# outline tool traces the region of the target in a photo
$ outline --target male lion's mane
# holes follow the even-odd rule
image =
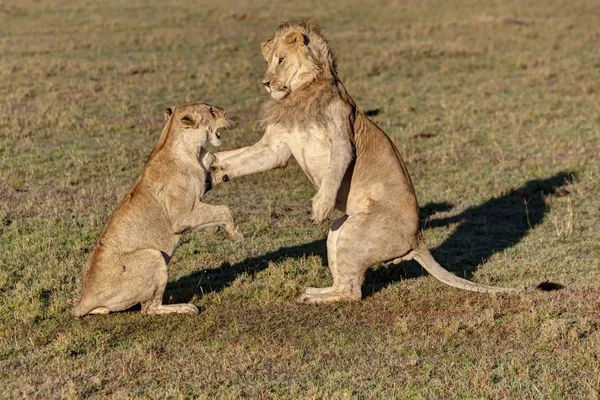
[[[275,100],[271,98],[265,101],[261,110],[261,123],[265,126],[276,124],[291,128],[312,123],[323,125],[332,119],[328,115],[328,106],[333,99],[340,96],[338,85],[337,68],[335,56],[318,26],[310,26],[303,22],[285,22],[279,26],[276,32],[276,36],[284,36],[289,32],[295,30],[300,31],[307,40],[308,49],[310,56],[307,61],[315,63],[318,71],[315,80],[303,87],[297,89],[281,100]]]

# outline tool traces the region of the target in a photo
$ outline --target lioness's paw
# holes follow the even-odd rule
[[[142,313],[153,315],[170,314],[180,314],[195,315],[199,314],[199,310],[195,305],[187,303],[183,303],[181,304],[159,305],[153,305],[149,307],[145,310],[142,307]]]
[[[196,306],[192,304],[187,303],[185,304],[178,304],[179,308],[177,312],[181,314],[195,315],[199,314],[199,310]]]
[[[243,241],[244,237],[240,230],[239,229],[239,228],[236,223],[234,226],[230,227],[228,226],[226,230],[228,238],[233,241],[235,242],[239,242]]]
[[[312,296],[308,294],[304,293],[305,294],[302,294],[296,298],[296,302],[301,303],[306,303],[304,304],[311,303],[311,301],[310,301]]]
[[[209,168],[217,162],[217,158],[214,154],[207,151],[204,153],[200,152],[202,153],[201,163],[204,167],[205,168]]]
[[[335,204],[335,198],[329,198],[319,193],[313,198],[312,215],[311,222],[316,225],[321,224],[329,215],[333,211]]]

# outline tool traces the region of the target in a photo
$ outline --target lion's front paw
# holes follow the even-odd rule
[[[333,210],[335,206],[335,197],[331,198],[318,192],[313,199],[312,208],[313,209],[311,221],[313,224],[317,225],[323,222],[329,215]]]
[[[215,186],[220,183],[229,181],[229,177],[222,166],[217,164],[210,166],[209,170],[211,185]]]

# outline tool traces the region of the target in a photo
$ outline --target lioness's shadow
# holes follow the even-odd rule
[[[460,223],[455,232],[438,247],[431,251],[441,265],[461,277],[470,278],[479,264],[488,260],[494,253],[502,251],[513,246],[521,240],[528,231],[543,221],[545,215],[548,210],[543,198],[544,194],[564,194],[563,186],[574,177],[574,173],[560,173],[552,177],[541,180],[532,180],[502,196],[493,198],[478,206],[471,207],[460,214],[447,218],[435,219],[435,213],[450,210],[452,205],[445,203],[430,203],[420,209],[422,223],[425,229],[439,227],[454,223]],[[265,269],[270,262],[276,262],[287,257],[296,259],[315,255],[321,257],[325,269],[327,264],[325,239],[300,245],[281,248],[275,251],[256,257],[246,259],[236,264],[224,263],[218,268],[198,271],[167,284],[164,300],[169,303],[189,302],[194,295],[220,291],[231,284],[241,274],[253,275]],[[415,262],[406,262],[368,271],[362,293],[368,297],[397,281],[423,275],[423,269]]]
[[[166,303],[174,303],[189,302],[195,294],[204,294],[222,290],[228,286],[239,276],[243,274],[247,274],[251,276],[263,270],[268,266],[269,262],[276,262],[286,258],[292,258],[297,259],[315,255],[320,257],[324,265],[327,265],[326,250],[325,240],[323,239],[296,246],[284,247],[272,252],[257,257],[249,258],[237,263],[233,264],[226,262],[222,263],[220,267],[215,269],[200,270],[181,278],[174,282],[169,282],[166,288],[164,297]]]
[[[459,223],[458,228],[439,246],[431,251],[435,259],[445,268],[462,277],[470,279],[480,263],[486,262],[494,253],[500,252],[515,245],[525,236],[528,231],[542,222],[548,209],[543,197],[546,193],[561,196],[569,193],[563,187],[574,178],[574,173],[564,172],[545,179],[529,181],[524,185],[501,196],[492,198],[480,205],[471,207],[460,214],[447,218],[425,218],[424,229],[444,226],[454,223]],[[379,291],[392,283],[404,279],[422,275],[424,270],[416,262],[412,261],[368,271],[363,292],[367,296]],[[539,289],[550,290],[560,288],[557,284],[547,283]]]

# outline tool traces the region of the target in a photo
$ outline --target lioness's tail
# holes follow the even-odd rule
[[[91,304],[84,295],[79,300],[77,305],[72,309],[71,314],[72,316],[77,317],[82,317],[86,315],[95,308],[98,306],[95,304]]]
[[[519,292],[522,290],[515,288],[506,288],[479,284],[459,277],[451,273],[442,267],[433,257],[427,247],[423,246],[411,254],[413,259],[417,261],[423,268],[438,280],[453,287],[477,292],[486,293]]]

